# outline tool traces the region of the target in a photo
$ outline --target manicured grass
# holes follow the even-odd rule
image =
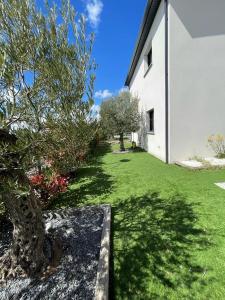
[[[118,299],[224,299],[225,291],[225,191],[215,186],[215,182],[225,181],[225,170],[214,170],[192,171],[173,165],[167,165],[146,153],[142,152],[123,154],[112,154],[110,149],[106,147],[98,152],[97,158],[91,165],[79,170],[75,183],[71,185],[70,190],[54,203],[54,207],[63,207],[104,203],[111,203],[113,210],[113,220],[112,229],[113,239],[112,248],[113,272],[110,295]]]

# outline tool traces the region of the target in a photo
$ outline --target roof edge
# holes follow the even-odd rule
[[[161,2],[161,0],[148,0],[143,19],[140,31],[139,30],[138,38],[136,44],[134,53],[132,58],[131,63],[127,77],[125,82],[125,86],[129,86],[133,76],[139,59],[144,46],[156,15],[158,9]]]

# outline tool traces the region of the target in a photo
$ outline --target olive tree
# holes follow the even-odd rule
[[[120,138],[120,151],[125,151],[124,142],[124,134],[137,131],[139,129],[140,115],[138,111],[138,98],[132,96],[130,92],[126,91],[121,93],[117,96],[115,96],[103,102],[102,102],[100,110],[100,116],[101,126],[103,129],[103,131],[109,135],[119,134]]]
[[[46,5],[47,15],[38,10],[33,0],[0,0],[0,193],[13,225],[13,242],[11,248],[0,260],[0,279],[4,280],[19,275],[35,276],[45,270],[49,263],[44,251],[44,246],[46,235],[38,198],[35,193],[26,172],[31,168],[33,163],[39,160],[43,149],[48,147],[47,133],[51,129],[49,124],[53,122],[57,126],[57,120],[63,120],[64,124],[71,122],[88,112],[89,108],[93,103],[92,99],[94,78],[93,71],[94,65],[91,59],[91,54],[93,38],[87,39],[84,16],[77,17],[74,10],[69,1],[62,1],[60,9]],[[27,157],[32,158],[27,164]]]

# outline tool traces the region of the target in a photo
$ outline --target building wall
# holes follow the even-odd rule
[[[132,94],[138,96],[140,100],[139,107],[142,117],[141,128],[138,133],[133,134],[133,138],[137,143],[140,146],[149,152],[163,160],[165,160],[165,28],[164,5],[164,1],[162,1],[159,8],[140,58],[131,82],[129,87]],[[154,134],[148,133],[148,122],[146,119],[147,111],[152,109],[154,109],[155,120],[154,125]],[[152,45],[152,65],[146,75],[146,55],[150,49]]]
[[[207,144],[207,140],[209,135],[218,133],[225,134],[225,0],[169,0],[169,110],[169,133],[170,162],[186,159],[196,156],[204,157],[213,154]]]

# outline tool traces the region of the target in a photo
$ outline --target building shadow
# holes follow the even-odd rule
[[[224,0],[219,0],[215,1],[207,0],[202,1],[200,0],[181,0],[179,1],[175,1],[175,6],[172,1],[171,5],[183,25],[190,34],[192,38],[199,38],[211,36],[225,35],[224,17],[225,5]]]
[[[168,299],[163,295],[159,294],[151,289],[150,285],[162,285],[170,290],[175,290],[181,287],[188,289],[189,295],[195,300],[194,290],[192,286],[197,280],[202,287],[205,283],[203,279],[204,269],[202,266],[194,262],[192,255],[195,250],[203,250],[210,246],[208,235],[206,232],[197,226],[198,218],[195,212],[195,206],[199,204],[188,203],[182,195],[175,195],[169,199],[161,198],[158,193],[150,193],[140,197],[132,197],[125,200],[118,204],[113,210],[113,246],[114,272],[113,289],[110,293],[112,299],[118,298],[123,299]]]

